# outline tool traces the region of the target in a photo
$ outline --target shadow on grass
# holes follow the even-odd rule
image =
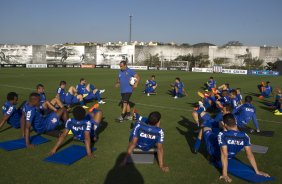
[[[108,173],[105,179],[104,184],[120,184],[118,183],[127,184],[133,184],[131,183],[137,184],[141,184],[145,183],[144,180],[143,176],[141,174],[137,169],[134,164],[130,164],[121,167],[120,165],[125,157],[126,155],[126,153],[121,153],[118,157],[114,166],[113,167]]]
[[[12,128],[12,126],[10,126],[4,129],[0,130],[0,134],[1,133],[8,130]]]
[[[199,134],[194,132],[197,130],[197,129],[195,124],[185,117],[183,116],[181,116],[182,120],[179,121],[178,124],[187,129],[186,130],[186,131],[183,130],[178,127],[176,127],[177,131],[182,135],[184,136],[187,142],[191,152],[194,153],[194,146],[196,139],[198,135]],[[204,140],[202,138],[202,143],[199,152],[201,154],[208,160],[209,160],[209,156],[205,148],[204,144]]]
[[[260,94],[251,92],[246,92],[243,94],[248,95],[258,97],[260,96]]]

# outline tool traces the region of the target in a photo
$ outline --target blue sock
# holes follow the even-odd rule
[[[78,103],[82,106],[84,106],[85,105],[83,100]]]
[[[101,100],[100,91],[98,90],[95,94],[96,99],[97,97],[98,102]]]
[[[201,144],[201,140],[198,138],[197,137],[194,147],[194,151],[197,152],[198,152]]]
[[[92,113],[93,112],[95,114],[100,111],[97,109],[93,109]]]

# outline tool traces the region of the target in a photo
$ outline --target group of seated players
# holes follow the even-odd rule
[[[201,98],[197,106],[192,113],[192,116],[196,124],[199,129],[197,138],[194,145],[194,151],[196,154],[199,150],[203,138],[207,151],[213,160],[221,160],[222,166],[222,175],[220,178],[226,182],[230,182],[232,181],[227,172],[228,159],[232,158],[244,148],[248,159],[256,174],[268,177],[270,176],[266,173],[259,171],[250,146],[250,139],[247,134],[243,131],[249,122],[253,121],[255,127],[257,132],[261,132],[260,131],[256,115],[256,110],[252,103],[252,96],[245,96],[244,102],[239,88],[231,89],[229,84],[227,83],[217,87],[216,82],[212,76],[205,85],[206,89],[205,92],[198,92],[198,94]],[[280,113],[281,110],[281,104],[282,98],[280,90],[277,90],[277,93],[274,105]],[[261,93],[260,99],[269,97],[270,82],[267,82],[267,85],[260,91]],[[254,131],[252,128],[250,132]]]
[[[6,122],[15,128],[21,128],[23,137],[25,138],[27,147],[34,147],[30,143],[30,131],[31,127],[37,133],[42,134],[57,129],[64,129],[61,134],[57,142],[50,152],[51,155],[55,153],[70,131],[76,139],[84,142],[88,156],[93,157],[94,156],[91,150],[91,142],[97,140],[97,130],[101,123],[103,116],[103,112],[98,109],[99,105],[95,104],[86,114],[85,108],[89,108],[84,104],[89,100],[97,99],[99,104],[104,104],[105,102],[101,100],[101,94],[105,91],[97,89],[91,84],[87,84],[85,79],[81,79],[79,84],[75,87],[70,87],[67,93],[65,93],[66,84],[65,80],[60,82],[56,97],[49,101],[46,98],[43,85],[37,85],[36,92],[31,93],[28,100],[17,108],[18,95],[14,92],[7,93],[7,101],[2,108],[4,115],[0,123],[0,130]],[[239,87],[235,90],[231,89],[228,83],[217,87],[215,80],[211,77],[206,85],[206,91],[197,93],[201,98],[197,107],[192,114],[196,124],[199,128],[198,136],[194,146],[195,154],[199,150],[202,139],[204,139],[207,151],[213,159],[221,159],[223,167],[221,179],[227,182],[232,182],[227,173],[228,158],[234,157],[244,147],[249,160],[256,173],[268,177],[268,174],[258,170],[255,160],[250,147],[250,139],[246,133],[240,131],[239,129],[247,125],[252,119],[258,133],[260,131],[256,117],[256,112],[255,108],[252,104],[252,96],[245,96],[244,104]],[[130,138],[126,156],[121,165],[125,165],[129,157],[135,148],[139,148],[143,151],[147,151],[153,148],[157,148],[158,161],[160,169],[165,172],[169,172],[169,168],[164,164],[163,154],[164,131],[160,126],[161,115],[158,111],[153,112],[147,117],[143,117],[134,110],[134,119],[136,120],[130,134]],[[175,83],[171,85],[174,98],[178,98],[187,94],[184,89],[184,85],[179,78],[175,78]],[[150,80],[146,81],[145,93],[151,95],[151,93],[156,93],[157,84],[153,75]],[[68,111],[71,106],[76,104],[80,105],[73,107],[73,118],[69,118]],[[210,113],[216,113],[213,119]],[[280,97],[279,103],[282,101]]]

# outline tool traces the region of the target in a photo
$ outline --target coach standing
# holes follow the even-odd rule
[[[117,120],[121,122],[124,120],[128,120],[131,119],[130,114],[130,109],[129,100],[132,94],[134,89],[137,88],[140,78],[138,74],[133,70],[127,67],[127,65],[126,61],[121,61],[120,64],[120,69],[116,84],[116,87],[120,87],[121,96],[122,100],[121,99],[122,105],[122,111],[121,115]],[[134,85],[131,85],[130,82],[131,77],[135,77],[137,80]]]

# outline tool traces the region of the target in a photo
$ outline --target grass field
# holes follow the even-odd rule
[[[2,105],[6,98],[6,94],[11,91],[16,91],[19,95],[21,101],[26,100],[29,93],[34,89],[36,84],[44,83],[47,97],[54,98],[59,81],[66,80],[69,85],[76,85],[82,76],[99,88],[107,89],[103,95],[107,104],[101,106],[105,118],[103,124],[104,129],[99,136],[99,140],[95,145],[97,158],[93,159],[85,158],[70,166],[65,166],[48,163],[43,161],[57,139],[47,136],[51,141],[45,144],[38,146],[33,149],[23,149],[10,152],[0,151],[0,183],[108,183],[146,183],[150,184],[157,183],[203,183],[221,183],[218,179],[220,174],[205,158],[206,153],[202,144],[201,152],[196,155],[192,153],[190,148],[194,142],[194,138],[191,113],[193,109],[193,103],[198,100],[196,93],[211,74],[170,71],[137,71],[141,76],[141,83],[131,99],[140,114],[146,115],[153,110],[161,111],[162,116],[161,125],[165,131],[165,162],[170,168],[170,173],[162,173],[156,163],[152,165],[130,165],[123,168],[117,167],[126,150],[130,128],[130,122],[117,123],[113,120],[120,115],[120,108],[118,104],[120,97],[119,90],[114,87],[118,71],[107,69],[0,69],[0,101]],[[270,148],[267,154],[255,154],[260,169],[267,172],[276,177],[275,183],[282,183],[282,161],[281,157],[282,149],[282,116],[275,116],[263,106],[262,101],[254,97],[255,104],[261,130],[275,130],[275,136],[271,138],[250,135],[252,143],[266,146]],[[267,77],[221,74],[212,74],[218,83],[230,82],[231,87],[241,87],[243,95],[257,93],[257,84],[261,81],[270,80],[274,87],[282,86],[282,77]],[[182,78],[189,96],[182,99],[175,100],[168,94],[169,84],[178,76]],[[151,74],[155,74],[159,86],[158,95],[148,97],[142,93],[145,81]],[[0,141],[20,138],[20,131],[6,125],[0,132]],[[232,176],[233,183],[246,183]],[[243,161],[247,161],[243,152],[237,156]],[[80,144],[76,142],[69,142],[64,148],[72,144]],[[273,97],[268,100],[273,101]]]

